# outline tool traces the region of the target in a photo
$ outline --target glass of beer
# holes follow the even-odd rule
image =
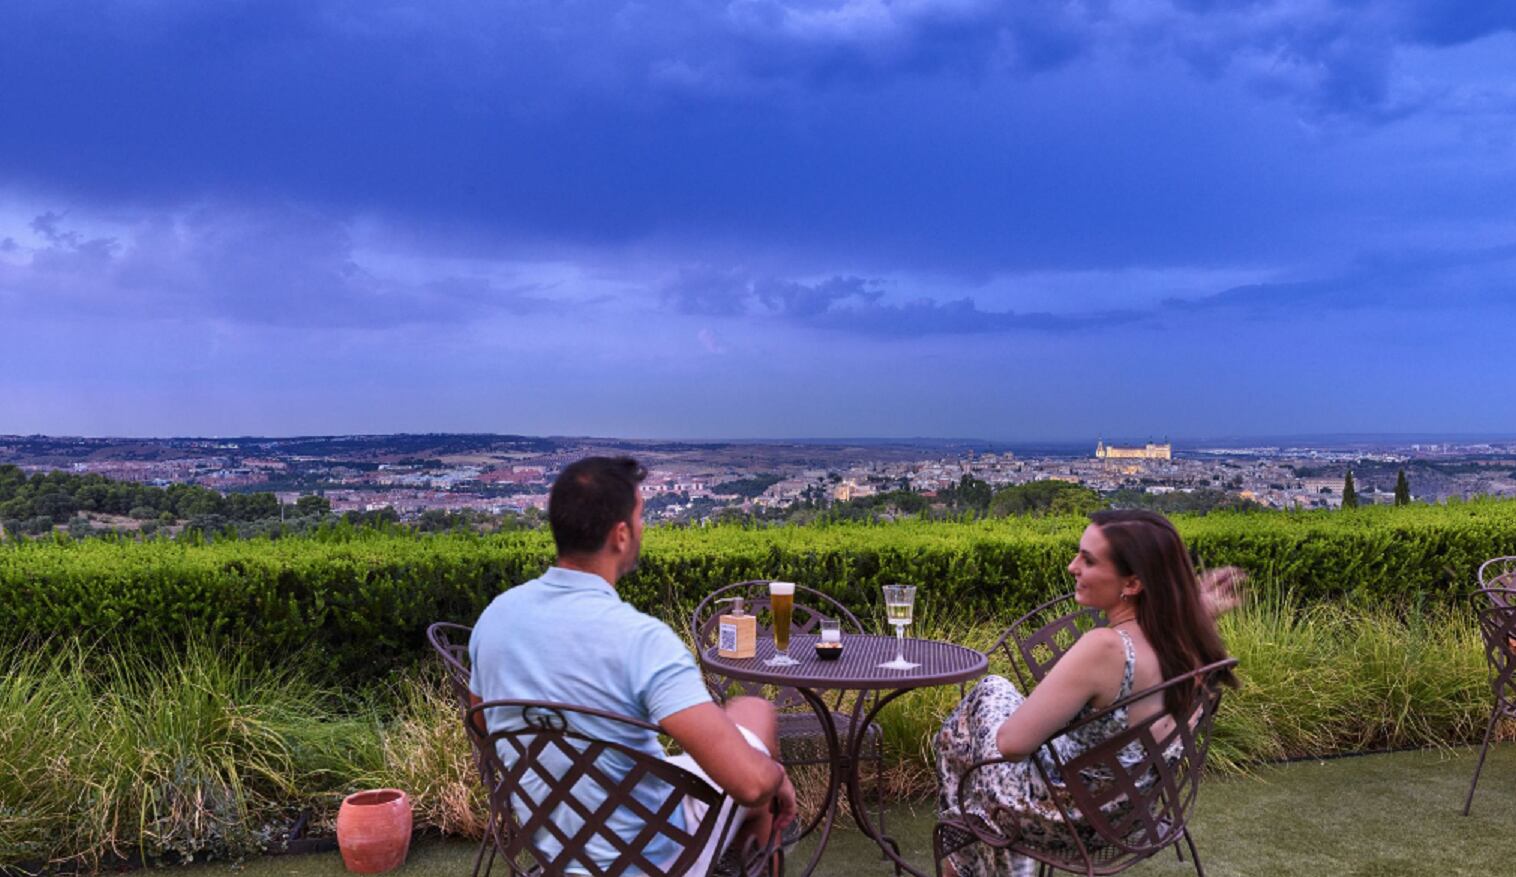
[[[786,666],[799,663],[788,656],[789,639],[793,610],[795,583],[774,581],[769,583],[770,605],[773,621],[772,631],[775,651],[775,656],[763,662],[769,666]]]
[[[915,587],[906,585],[885,585],[883,588],[888,622],[895,628],[897,639],[897,654],[896,659],[877,665],[882,668],[904,670],[917,668],[920,664],[906,661],[903,655],[904,629],[912,623],[915,592]]]

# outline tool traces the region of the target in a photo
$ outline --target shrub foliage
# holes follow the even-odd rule
[[[189,544],[162,541],[98,540],[8,544],[0,548],[0,640],[84,634],[122,644],[185,640],[194,634],[233,635],[275,661],[305,647],[345,679],[376,674],[424,654],[423,631],[431,620],[471,620],[498,591],[539,574],[552,560],[551,538],[542,531],[421,535],[337,527],[312,537]],[[716,586],[751,578],[793,579],[836,596],[866,618],[879,619],[879,584],[900,581],[923,585],[923,614],[943,609],[977,618],[1003,618],[1070,585],[1065,569],[1085,521],[1076,516],[775,527],[649,528],[641,568],[621,584],[622,595],[642,608],[673,619]],[[1469,593],[1479,561],[1516,548],[1516,501],[1482,500],[1451,505],[1365,508],[1352,513],[1219,513],[1175,520],[1204,565],[1236,564],[1252,572],[1260,591],[1291,594],[1301,601],[1448,603]]]

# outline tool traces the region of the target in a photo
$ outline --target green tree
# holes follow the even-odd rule
[[[1358,500],[1351,469],[1346,472],[1342,496],[1341,508],[1345,509],[1350,509],[1358,507]]]
[[[1408,481],[1403,468],[1398,470],[1396,483],[1394,491],[1394,505],[1401,506],[1409,505],[1411,497]]]
[[[1107,503],[1098,492],[1084,486],[1056,480],[1044,480],[1006,487],[995,493],[990,505],[990,513],[1001,516],[1016,515],[1072,514],[1083,515],[1106,507]]]
[[[315,495],[305,495],[297,499],[294,509],[297,516],[325,515],[331,512],[331,505],[329,500],[323,496]]]
[[[54,523],[66,523],[78,509],[77,505],[73,497],[61,491],[54,491],[42,495],[35,500],[33,507],[37,516],[49,516]]]
[[[942,492],[942,497],[950,507],[961,510],[983,511],[989,508],[994,491],[988,483],[965,473],[956,486]]]

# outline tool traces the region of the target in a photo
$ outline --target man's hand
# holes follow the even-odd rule
[[[1203,603],[1213,620],[1236,608],[1242,601],[1242,586],[1248,579],[1248,573],[1234,565],[1205,571],[1199,578],[1200,593]]]
[[[773,827],[776,842],[782,835],[783,830],[796,820],[797,815],[796,792],[786,771],[781,787],[777,793],[777,798],[780,804],[779,812]]]

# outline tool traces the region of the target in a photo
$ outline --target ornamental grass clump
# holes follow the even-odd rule
[[[487,802],[460,716],[459,707],[439,667],[425,665],[400,677],[395,683],[376,695],[374,754],[352,780],[362,787],[405,789],[411,799],[416,823],[430,826],[450,835],[480,838],[486,829]]]
[[[372,724],[343,717],[332,707],[339,699],[309,684],[299,671],[257,667],[234,651],[190,643],[182,652],[122,653],[53,641],[16,656],[0,682],[0,792],[5,818],[0,820],[0,862],[94,867],[121,858],[190,860],[207,855],[236,857],[260,850],[304,808],[325,808],[353,774],[351,744],[373,733]]]
[[[1243,762],[1479,742],[1492,705],[1480,638],[1470,609],[1437,605],[1349,608],[1334,604],[1299,605],[1287,596],[1246,606],[1224,619],[1221,626],[1229,651],[1240,660],[1241,690],[1227,693],[1218,719],[1214,750],[1220,764],[1235,767]]]

